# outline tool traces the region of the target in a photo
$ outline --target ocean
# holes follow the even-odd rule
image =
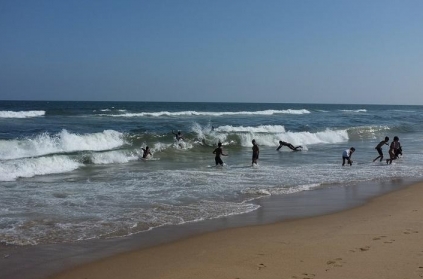
[[[270,196],[291,195],[301,192],[352,186],[367,182],[387,182],[400,179],[421,179],[423,175],[422,157],[423,123],[423,106],[298,104],[111,102],[0,101],[0,243],[20,246],[72,242],[84,240],[122,237],[151,230],[165,225],[172,226],[252,212],[261,207],[255,200]],[[378,156],[375,146],[386,136],[399,136],[404,155],[388,166],[385,161],[372,161]],[[213,151],[219,141],[223,144],[225,166],[215,166]],[[342,151],[355,146],[352,166],[342,166]],[[251,166],[252,139],[258,143],[260,150],[258,165]],[[302,151],[294,152],[286,147],[276,151],[280,140],[303,146]],[[153,156],[142,160],[142,148],[149,147]],[[172,132],[182,132],[183,141],[177,142]],[[383,146],[383,152],[388,158],[388,146]]]

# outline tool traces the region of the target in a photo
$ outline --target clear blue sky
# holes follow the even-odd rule
[[[182,101],[336,103],[383,104],[423,104],[423,0],[378,1],[374,0],[302,0],[298,1],[218,0],[211,1],[193,0],[116,1],[98,0],[50,0],[0,0],[0,99],[7,100]]]

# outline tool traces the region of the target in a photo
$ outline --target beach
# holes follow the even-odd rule
[[[223,269],[228,272],[251,261],[249,257],[258,254],[264,259],[271,255],[267,262],[257,263],[259,270],[269,272],[272,266],[295,266],[292,261],[304,261],[316,258],[326,263],[345,256],[340,249],[337,256],[316,254],[317,250],[307,250],[318,243],[283,248],[272,237],[293,238],[286,243],[301,243],[314,239],[329,249],[333,243],[350,241],[333,239],[326,244],[325,237],[342,235],[334,224],[355,224],[350,216],[333,221],[313,221],[328,215],[360,207],[373,198],[397,191],[422,179],[421,144],[423,111],[421,106],[402,106],[302,104],[193,103],[78,102],[4,102],[0,105],[2,134],[0,140],[0,279],[43,279],[88,265],[93,267],[111,258],[110,269],[116,260],[131,252],[149,258],[133,265],[131,259],[124,259],[130,265],[125,270],[143,278],[166,278],[167,274],[178,274],[182,277],[199,276],[194,271],[212,264],[214,271],[205,271],[207,276],[228,277],[212,273]],[[372,162],[378,154],[374,148],[386,136],[400,138],[405,154],[389,166],[383,161]],[[215,167],[213,151],[220,141],[225,153],[224,166]],[[357,149],[353,156],[354,165],[342,167],[342,151],[353,146]],[[252,138],[260,147],[259,165],[251,166]],[[302,151],[294,152],[286,147],[276,151],[280,139],[303,147]],[[298,276],[298,271],[276,270],[285,277]],[[146,160],[140,158],[147,145],[154,155]],[[184,246],[180,255],[171,248],[192,241],[198,242]],[[175,131],[182,131],[184,139],[181,143],[174,136]],[[355,244],[348,251],[370,246]],[[209,253],[208,243],[218,250]],[[162,261],[152,262],[156,253]],[[254,244],[258,246],[248,248],[243,243]],[[331,266],[348,264],[336,261]],[[215,255],[216,261],[207,258]]]
[[[153,247],[122,254],[77,267],[52,277],[56,279],[77,278],[296,278],[421,278],[423,274],[423,225],[420,220],[423,209],[423,183],[416,183],[406,188],[372,199],[363,205],[339,212],[320,216],[285,221],[272,224],[229,229],[208,233]]]
[[[423,102],[421,73],[423,69],[422,20],[423,1],[390,1],[388,6],[372,1],[312,1],[226,2],[140,1],[42,1],[3,1],[0,5],[0,164],[0,279],[216,278],[220,279],[271,278],[309,279],[314,278],[423,278],[423,247],[419,247],[421,234],[420,219],[423,178]]]

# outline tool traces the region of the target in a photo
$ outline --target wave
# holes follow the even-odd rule
[[[202,138],[208,144],[213,145],[220,141],[223,145],[234,144],[238,144],[245,147],[251,146],[251,142],[254,138],[258,144],[262,146],[277,146],[280,139],[281,140],[297,145],[317,144],[321,143],[325,144],[346,142],[349,138],[347,130],[335,130],[327,129],[323,131],[315,132],[309,132],[305,131],[301,132],[296,132],[286,131],[284,126],[280,125],[263,125],[256,127],[233,126],[227,125],[217,127],[213,130],[209,130],[209,132],[205,132],[206,130],[202,130],[197,127],[192,130],[197,132],[197,137]]]
[[[252,197],[253,199],[259,197],[274,195],[283,195],[292,194],[304,191],[308,191],[313,190],[321,186],[321,184],[319,183],[313,183],[311,184],[307,184],[288,187],[281,187],[262,189],[247,189],[243,191],[242,192],[247,195]]]
[[[310,113],[310,111],[303,109],[296,110],[290,109],[285,110],[274,110],[252,111],[225,112],[207,112],[187,111],[171,112],[167,111],[155,112],[128,113],[120,114],[101,114],[101,116],[122,117],[156,117],[167,116],[171,117],[184,116],[221,116],[244,115],[263,115],[286,114],[295,114],[297,115]]]
[[[90,156],[89,160],[94,164],[106,164],[125,163],[137,160],[140,158],[141,154],[135,154],[131,153],[127,154],[125,152],[117,151],[111,151],[109,152],[95,153]]]
[[[339,111],[350,113],[354,113],[367,112],[367,110],[365,109],[359,109],[355,110],[341,110]]]
[[[41,156],[50,154],[74,152],[79,151],[98,151],[107,150],[119,147],[126,143],[122,133],[112,130],[106,130],[100,133],[94,133],[81,135],[79,134],[70,133],[66,130],[62,130],[61,132],[53,135],[46,133],[41,134],[33,138],[28,138],[16,140],[0,140],[0,159],[3,160],[16,159],[28,157]]]
[[[29,158],[22,158],[14,160],[0,161],[0,181],[13,181],[19,178],[23,177],[27,178],[39,175],[46,175],[50,174],[71,172],[85,165],[90,164],[98,165],[117,164],[127,163],[131,161],[135,161],[140,159],[142,155],[141,149],[137,150],[131,151],[122,151],[92,152],[83,154],[65,155],[58,155]],[[153,160],[156,158],[150,158]]]
[[[25,118],[40,117],[45,115],[45,111],[41,110],[42,111],[0,111],[0,118]]]
[[[121,112],[125,112],[128,110],[124,109],[115,109],[113,106],[112,108],[100,109],[98,111],[105,112],[112,112],[116,111]],[[96,111],[98,110],[93,110],[93,112],[98,112]]]
[[[215,129],[215,131],[220,132],[228,132],[226,133],[233,132],[242,132],[261,133],[281,133],[285,132],[285,127],[281,125],[261,125],[257,127],[250,127],[238,126],[236,127],[227,125],[225,126],[219,126],[219,127]]]
[[[21,177],[32,177],[37,175],[41,175],[70,172],[78,168],[83,165],[82,164],[65,156],[53,156],[49,157],[42,157],[36,158],[22,159],[11,161],[6,161],[0,162],[0,181],[13,181]]]
[[[354,140],[361,139],[359,140],[366,139],[375,139],[381,136],[380,135],[380,134],[386,131],[391,130],[390,127],[386,126],[358,126],[360,127],[355,127],[349,128],[347,129],[349,137]]]

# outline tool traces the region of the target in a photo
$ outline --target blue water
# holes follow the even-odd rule
[[[384,181],[401,178],[421,178],[423,174],[421,162],[423,131],[423,106],[387,106],[365,105],[202,103],[86,102],[24,102],[0,101],[0,242],[20,245],[65,242],[96,238],[118,237],[140,232],[167,224],[174,225],[254,211],[259,206],[251,200],[270,195],[288,195],[301,191],[315,191],[328,187],[342,187],[367,181]],[[386,136],[398,136],[404,151],[403,156],[389,165],[384,162],[371,162],[378,155],[374,147]],[[215,167],[213,151],[219,140],[228,156],[223,158],[225,166]],[[353,146],[357,149],[352,157],[354,165],[342,167],[342,151]],[[257,166],[251,166],[252,139],[256,140],[260,148],[260,157]],[[285,147],[276,152],[279,139],[303,147],[302,152],[293,152]],[[154,155],[146,160],[140,159],[143,147],[148,145]],[[172,131],[181,131],[185,139],[179,143],[175,140]],[[387,158],[388,150],[386,145],[383,150]]]

